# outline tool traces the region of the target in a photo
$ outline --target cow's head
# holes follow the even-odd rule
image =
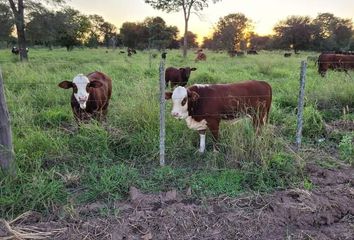
[[[198,70],[195,68],[186,67],[184,68],[179,68],[180,74],[182,78],[185,82],[187,82],[190,76],[192,70],[193,71]]]
[[[196,102],[199,97],[199,95],[197,92],[193,91],[190,90],[180,86],[176,88],[175,88],[173,92],[166,92],[165,95],[165,99],[172,99],[172,103],[173,105],[171,113],[173,117],[177,118],[178,119],[184,119],[188,117],[189,115],[188,108],[188,104],[192,102]]]
[[[94,81],[96,80],[90,82],[88,78],[84,75],[83,74],[79,74],[74,78],[72,82],[70,81],[62,81],[62,82],[58,84],[58,86],[64,89],[74,88],[73,89],[73,94],[75,98],[79,104],[81,109],[86,109],[86,104],[88,100],[90,92],[91,92],[92,88],[98,88],[102,86],[102,83],[98,81]]]

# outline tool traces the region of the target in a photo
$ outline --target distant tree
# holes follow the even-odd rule
[[[269,49],[271,46],[271,42],[272,40],[270,36],[261,36],[252,32],[249,37],[249,48],[252,49],[260,50],[261,49]]]
[[[311,44],[311,40],[314,30],[311,24],[311,19],[306,16],[291,16],[284,20],[280,21],[274,28],[275,36],[277,43],[280,48],[293,48],[295,54],[299,49],[305,50],[310,48]]]
[[[152,18],[147,18],[142,22],[135,23],[127,22],[123,23],[120,29],[120,33],[123,44],[128,47],[142,49],[151,48],[155,48],[160,49],[169,47],[173,46],[173,42],[177,37],[178,32],[178,28],[174,26],[167,26],[164,20],[160,17],[150,17]]]
[[[14,17],[16,29],[17,31],[18,43],[20,50],[20,57],[21,61],[23,60],[27,60],[28,58],[26,48],[25,24],[25,14],[24,9],[30,6],[30,5],[34,5],[40,1],[41,0],[8,0],[9,5],[12,11]],[[63,3],[66,1],[64,0],[46,0],[46,2],[58,3]]]
[[[115,38],[116,34],[116,27],[112,24],[108,22],[104,22],[101,26],[101,29],[100,29],[103,35],[104,43],[107,48],[109,48],[111,41]]]
[[[93,48],[97,48],[102,42],[102,36],[101,27],[105,21],[101,16],[94,14],[96,15],[91,15],[88,17],[91,24],[91,25],[88,38],[86,44],[88,47]]]
[[[80,45],[84,42],[85,38],[89,33],[91,24],[87,16],[83,15],[78,11],[70,8],[67,8],[62,11],[57,12],[55,16],[56,30],[56,40],[59,45],[66,47],[68,51],[72,50],[75,45]]]
[[[13,16],[11,10],[8,5],[4,4],[5,3],[0,3],[0,41],[4,41],[8,43],[9,42],[11,38],[11,34],[13,30],[14,25],[14,21]]]
[[[214,50],[216,49],[215,46],[214,42],[212,38],[204,37],[201,45],[201,48],[205,48]]]
[[[145,33],[147,33],[148,43],[148,47],[151,48],[163,49],[166,48],[171,45],[171,44],[177,37],[178,32],[178,28],[174,26],[167,26],[165,21],[160,17],[154,17],[152,18],[146,18],[143,24],[145,28],[144,34]]]
[[[191,12],[192,9],[197,12],[202,10],[207,7],[208,7],[208,0],[145,0],[146,3],[150,4],[153,8],[168,12],[178,12],[182,9],[183,10],[185,27],[184,30],[183,56],[186,57],[187,55],[187,48],[188,44],[187,40],[188,28],[188,23],[190,18]],[[219,1],[221,0],[213,0],[214,3]]]
[[[353,22],[349,19],[345,19],[339,18],[330,13],[320,13],[312,22],[314,30],[313,43],[317,48],[317,50],[341,50],[339,49],[347,50],[349,49],[353,33]]]
[[[188,31],[187,34],[187,44],[188,48],[197,48],[198,46],[198,44],[196,40],[197,40],[197,35],[190,31]],[[180,40],[180,44],[183,46],[184,41],[184,37],[183,36]]]
[[[139,24],[131,22],[124,22],[121,27],[120,29],[120,33],[122,38],[123,45],[127,46],[125,47],[136,48],[138,42],[139,34],[140,31],[142,26]]]
[[[215,31],[213,35],[213,41],[215,41],[215,45],[219,48],[224,49],[231,51],[241,48],[241,43],[246,40],[245,36],[246,30],[251,26],[251,22],[244,14],[240,13],[236,13],[234,14],[230,14],[220,19],[216,27]]]
[[[29,13],[29,17],[30,21],[26,24],[26,31],[28,40],[34,44],[39,44],[48,46],[51,50],[56,39],[55,18],[55,14],[42,6],[36,9],[38,10]]]

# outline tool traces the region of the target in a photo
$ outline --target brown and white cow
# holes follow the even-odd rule
[[[207,128],[212,132],[214,143],[214,150],[216,150],[216,145],[219,135],[219,124],[221,120],[231,120],[246,115],[252,118],[256,132],[267,120],[271,105],[272,95],[272,90],[270,85],[264,81],[251,80],[239,83],[227,84],[197,84],[188,88],[178,87],[172,92],[166,92],[165,99],[172,99],[173,107],[171,112],[172,116],[178,119],[185,119],[188,127],[191,129],[199,131],[200,137],[200,145],[199,152],[203,153],[205,150],[205,136]]]
[[[181,86],[185,86],[187,83],[190,76],[191,72],[197,70],[196,68],[184,67],[186,68],[180,68],[168,67],[165,71],[165,80],[166,86],[167,88],[170,81],[171,85],[171,89],[173,89],[175,85]]]
[[[87,120],[93,118],[99,121],[104,120],[107,114],[108,109],[109,101],[111,97],[112,87],[112,80],[105,74],[101,72],[96,71],[91,73],[87,75],[80,74],[75,77],[72,81],[62,81],[58,86],[64,89],[72,88],[73,92],[71,98],[71,105],[75,120],[79,122]]]

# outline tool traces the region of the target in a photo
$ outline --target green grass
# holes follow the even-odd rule
[[[285,59],[280,52],[260,52],[260,55],[230,58],[225,54],[206,52],[209,61],[195,63],[192,52],[185,61],[179,51],[168,51],[166,66],[190,66],[198,69],[191,74],[190,83],[228,83],[251,79],[266,80],[273,86],[273,104],[270,116],[270,125],[264,128],[260,136],[255,136],[250,120],[244,119],[234,124],[221,123],[220,153],[212,153],[212,142],[209,132],[207,136],[207,152],[201,156],[197,151],[199,140],[198,134],[188,129],[184,121],[177,121],[170,116],[171,103],[167,103],[166,140],[167,167],[159,168],[159,136],[158,73],[159,59],[153,59],[149,69],[148,52],[140,52],[130,58],[116,50],[106,53],[106,49],[77,49],[68,53],[63,49],[31,49],[29,63],[19,63],[9,50],[0,50],[0,65],[5,83],[5,93],[10,111],[16,160],[17,176],[0,175],[0,217],[12,217],[29,209],[49,213],[69,205],[100,201],[108,202],[126,198],[130,186],[135,186],[147,192],[167,191],[173,188],[184,191],[190,187],[194,196],[236,195],[248,190],[263,191],[298,186],[312,187],[302,170],[303,164],[295,154],[289,150],[295,134],[300,61],[315,53],[304,53]],[[343,73],[329,72],[326,78],[320,77],[315,68],[310,64],[307,72],[304,132],[305,140],[312,142],[324,136],[324,121],[342,118],[342,107],[354,108],[354,83]],[[60,81],[71,79],[79,73],[88,73],[96,70],[104,72],[113,79],[113,91],[107,124],[91,123],[78,128],[74,121],[69,102],[71,91],[66,91],[56,86]],[[352,143],[346,138],[341,141],[341,157],[347,162],[352,153]]]

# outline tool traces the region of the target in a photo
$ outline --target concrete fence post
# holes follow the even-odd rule
[[[302,61],[301,63],[300,82],[299,95],[298,102],[297,121],[296,141],[296,151],[299,151],[301,147],[302,137],[303,119],[304,99],[305,92],[306,72],[307,65],[306,61]]]
[[[165,104],[165,60],[166,54],[164,53],[163,52],[162,56],[159,69],[160,97],[160,143],[159,147],[160,151],[160,166],[164,166],[165,164]]]
[[[10,122],[8,110],[5,98],[4,85],[1,69],[0,67],[0,162],[1,168],[3,171],[8,173],[15,174],[14,161],[14,155],[12,141],[12,135]]]

